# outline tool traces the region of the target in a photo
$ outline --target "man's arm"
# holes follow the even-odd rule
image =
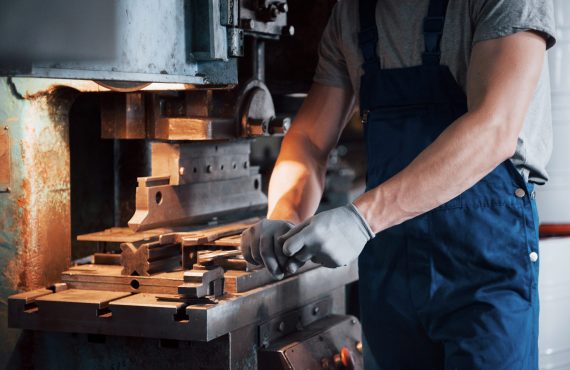
[[[322,196],[327,159],[330,152],[335,145],[354,107],[354,98],[351,90],[314,84],[285,138],[270,182],[268,219],[258,222],[243,233],[241,239],[241,249],[245,259],[251,263],[265,265],[270,273],[277,279],[283,278],[288,257],[284,255],[279,238],[290,230],[296,224],[313,215],[316,210]]]
[[[546,44],[542,37],[532,33],[525,32],[499,39],[480,42],[473,49],[468,78],[468,112],[453,123],[405,169],[384,183],[359,197],[354,204],[319,213],[281,236],[280,240],[283,244],[283,254],[289,258],[286,262],[286,270],[294,272],[304,263],[310,259],[329,267],[337,267],[348,263],[357,258],[366,244],[375,234],[426,212],[452,199],[472,186],[490,172],[498,165],[512,156],[542,69]]]
[[[313,215],[317,208],[322,196],[328,155],[337,143],[341,133],[354,109],[354,97],[351,90],[327,86],[315,83],[312,87],[306,99],[294,120],[291,128],[285,136],[269,185],[269,199],[268,218],[276,220],[287,220],[296,224]]]
[[[546,42],[543,37],[531,32],[522,32],[506,37],[477,43],[473,48],[468,75],[467,93],[469,111],[452,124],[404,170],[376,188],[364,194],[354,202],[375,233],[379,232],[429,211],[461,194],[514,154],[519,136],[544,63]]]

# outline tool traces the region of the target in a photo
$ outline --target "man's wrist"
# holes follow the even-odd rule
[[[357,206],[354,204],[349,204],[348,206],[350,210],[354,213],[358,220],[361,224],[368,235],[369,240],[370,239],[374,238],[375,234],[372,228]]]
[[[295,225],[301,222],[299,219],[298,215],[295,214],[291,212],[279,212],[275,211],[270,214],[268,214],[266,218],[269,220],[276,220],[285,221],[293,225]]]

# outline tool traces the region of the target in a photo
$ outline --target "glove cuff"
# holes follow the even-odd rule
[[[375,234],[370,226],[367,221],[361,213],[359,209],[353,204],[352,203],[347,206],[347,207],[357,218],[365,230],[368,235],[369,239],[369,240],[375,237]]]

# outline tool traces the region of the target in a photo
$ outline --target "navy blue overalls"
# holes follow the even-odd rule
[[[359,258],[361,313],[364,333],[365,369],[395,370],[400,369],[459,369],[514,370],[537,369],[538,305],[537,283],[538,275],[538,223],[533,189],[508,159],[478,183],[456,198],[421,216],[379,233],[365,248]],[[378,34],[375,19],[376,0],[359,0],[360,24],[359,45],[364,58],[360,95],[360,107],[364,128],[368,159],[367,188],[372,189],[402,170],[448,126],[467,111],[466,95],[453,77],[448,67],[440,64],[440,42],[443,31],[447,1],[432,0],[424,24],[425,49],[422,65],[408,68],[382,69],[377,52]]]

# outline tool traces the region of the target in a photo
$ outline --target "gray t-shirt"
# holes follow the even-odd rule
[[[555,25],[552,0],[450,0],[441,45],[442,55],[441,62],[449,67],[453,75],[465,91],[469,61],[472,48],[476,42],[503,37],[521,31],[533,30],[542,33],[547,40],[548,48],[554,44]],[[357,36],[359,29],[358,0],[340,0],[335,6],[328,24],[323,34],[319,50],[319,61],[313,81],[326,85],[352,89],[358,97],[361,73],[362,56],[358,46]],[[383,68],[402,68],[421,64],[421,56],[424,49],[424,41],[422,32],[423,20],[427,13],[429,0],[379,0],[376,11],[376,17],[379,33],[378,51]],[[529,181],[539,184],[545,183],[548,178],[545,168],[552,152],[552,132],[548,64],[545,59],[544,68],[521,134],[519,138],[516,153],[511,159],[515,166]]]

